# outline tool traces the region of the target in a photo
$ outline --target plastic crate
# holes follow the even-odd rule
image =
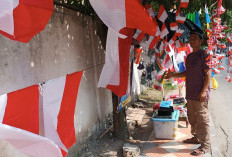
[[[176,135],[177,128],[178,126],[179,112],[178,110],[174,110],[174,112],[172,114],[172,118],[170,119],[154,118],[152,116],[153,126],[154,124],[155,137],[158,139],[175,139]]]

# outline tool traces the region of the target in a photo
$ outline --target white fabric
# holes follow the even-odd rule
[[[179,15],[176,17],[176,21],[183,21],[183,23],[186,19],[186,17],[183,17]]]
[[[18,0],[0,0],[0,30],[1,30],[11,35],[14,35],[14,26],[13,11],[16,6],[18,6],[19,2]]]
[[[150,36],[146,44],[146,48],[147,52],[150,45],[154,38],[154,36]]]
[[[169,32],[168,29],[165,27],[164,31],[163,29],[160,36],[162,40]]]
[[[142,31],[138,29],[137,29],[133,37],[134,39],[138,39],[137,38],[141,33]]]
[[[176,56],[176,60],[177,64],[184,62],[184,58],[186,55],[185,51],[180,51],[178,54],[177,52],[175,58]]]
[[[67,151],[67,149],[63,144],[57,132],[57,122],[58,122],[57,118],[60,110],[62,98],[63,98],[63,94],[66,80],[66,76],[51,80],[47,82],[43,85],[43,101],[44,121],[44,130],[45,136],[53,141],[61,148],[66,151]]]
[[[181,0],[181,3],[189,3],[189,0]]]
[[[147,11],[152,18],[156,17],[155,16],[154,11],[152,8],[148,8],[150,9],[147,9]]]
[[[118,38],[117,34],[111,29],[109,27],[108,31],[106,47],[105,64],[101,73],[100,79],[99,80],[98,87],[102,87],[105,88],[108,84],[111,85],[119,85],[120,81],[120,77],[119,62],[119,53]]]
[[[0,123],[2,123],[5,112],[6,105],[7,103],[7,94],[3,94],[5,95],[1,95],[0,98]]]
[[[32,133],[24,130],[9,126],[8,125],[0,124],[0,139],[2,139],[10,143],[13,147],[22,152],[30,156],[35,157],[63,157],[59,148],[55,143],[50,140],[46,138]]]
[[[98,15],[101,20],[110,28],[113,29],[117,34],[122,28],[126,27],[126,15],[125,10],[126,12],[125,5],[125,0],[90,0],[90,3],[95,11]],[[124,38],[119,35],[119,34],[117,35],[121,37],[122,38]]]
[[[159,19],[160,21],[164,22],[168,16],[168,15],[164,9]]]
[[[133,67],[133,74],[132,78],[133,76],[132,81],[132,92],[137,95],[140,95],[141,93],[140,83],[138,69],[137,68],[139,64],[135,64],[134,62]]]

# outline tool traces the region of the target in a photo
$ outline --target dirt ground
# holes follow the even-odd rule
[[[149,88],[143,92],[139,97],[139,101],[134,103],[135,104],[129,107],[135,109],[136,108],[140,110],[144,110],[145,114],[140,124],[132,123],[134,124],[128,123],[129,137],[129,139],[123,141],[113,137],[112,132],[108,132],[102,139],[92,142],[90,142],[84,151],[79,155],[77,156],[84,157],[121,157],[123,156],[123,152],[122,148],[125,143],[129,143],[138,145],[141,149],[143,143],[148,139],[153,129],[153,125],[151,119],[153,112],[153,105],[162,101],[162,93],[159,91],[155,90],[151,88]],[[174,89],[165,88],[165,94],[173,93],[178,94],[176,88]]]

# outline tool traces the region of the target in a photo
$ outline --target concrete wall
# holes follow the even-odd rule
[[[99,27],[99,24],[92,21],[92,19],[72,10],[55,6],[54,13],[44,31],[35,36],[28,44],[21,43],[10,40],[1,35],[0,36],[0,94],[8,93],[25,87],[72,73],[78,71],[85,70],[84,75],[82,79],[77,100],[77,105],[75,113],[75,123],[77,142],[70,151],[70,157],[77,153],[76,151],[80,144],[95,131],[98,129],[106,127],[104,118],[112,112],[112,96],[110,91],[97,88],[97,85],[101,70],[104,64],[104,59],[105,55],[102,43],[98,35],[97,24]]]

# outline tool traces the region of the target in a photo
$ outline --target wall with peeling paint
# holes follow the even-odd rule
[[[75,123],[77,142],[70,150],[69,156],[72,156],[77,153],[77,149],[82,142],[94,132],[99,129],[103,129],[107,127],[105,123],[105,117],[112,112],[112,99],[111,92],[105,89],[101,89],[97,88],[97,85],[101,70],[103,66],[105,56],[102,42],[97,34],[97,24],[92,21],[92,19],[72,10],[67,9],[55,6],[54,14],[46,27],[44,31],[35,36],[28,44],[12,41],[1,35],[0,36],[0,94],[4,94],[55,78],[78,71],[85,70],[80,86],[75,114]]]

